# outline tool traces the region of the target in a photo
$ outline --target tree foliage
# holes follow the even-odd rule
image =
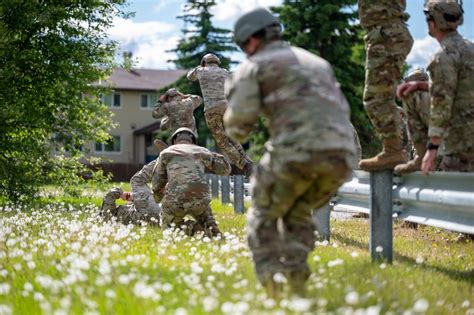
[[[216,5],[216,0],[188,0],[184,6],[184,13],[177,17],[185,22],[185,26],[182,31],[183,35],[176,48],[170,51],[176,53],[177,59],[168,61],[174,63],[178,69],[191,69],[199,65],[203,56],[208,53],[214,53],[221,59],[221,66],[228,69],[233,60],[223,54],[238,50],[233,43],[230,31],[226,29],[215,27],[212,22],[211,8]],[[190,81],[184,76],[171,85],[162,89],[161,93],[171,87],[175,87],[182,92],[186,94],[202,95],[200,90],[199,83]],[[198,141],[200,145],[207,146],[207,140],[212,138],[205,122],[202,105],[195,112],[196,123],[199,135]]]
[[[0,4],[0,115],[2,122],[0,129],[0,195],[9,199],[16,199],[34,194],[40,185],[53,179],[62,183],[77,183],[85,169],[79,161],[83,155],[82,148],[86,140],[104,141],[108,138],[107,130],[111,127],[110,112],[99,100],[100,90],[92,83],[106,77],[114,66],[115,43],[106,40],[106,30],[116,15],[125,16],[122,7],[124,0],[109,0],[105,1],[87,0],[40,1],[2,0]]]
[[[271,9],[279,15],[280,21],[284,25],[283,38],[292,44],[306,49],[329,61],[332,65],[336,76],[341,85],[343,91],[351,106],[352,114],[352,121],[358,132],[366,155],[378,149],[378,140],[374,138],[374,131],[363,106],[362,100],[364,81],[364,57],[363,34],[361,27],[357,22],[358,14],[356,10],[357,0],[285,0],[281,6]]]

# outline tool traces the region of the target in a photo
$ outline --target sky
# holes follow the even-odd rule
[[[125,9],[135,12],[135,16],[127,20],[120,18],[115,19],[113,27],[109,31],[110,37],[119,43],[120,51],[131,51],[137,63],[137,68],[161,69],[174,69],[173,63],[168,63],[167,60],[176,58],[174,54],[166,51],[176,47],[178,41],[182,35],[181,30],[184,26],[182,20],[176,18],[182,11],[185,0],[161,0],[157,1],[145,0],[129,0],[129,6]],[[425,68],[432,56],[439,48],[439,44],[428,35],[423,9],[424,0],[407,0],[407,11],[410,15],[408,25],[415,42],[411,52],[407,58],[407,63],[414,68]],[[258,6],[266,7],[280,5],[283,0],[217,0],[217,4],[212,12],[214,16],[213,21],[216,26],[222,27],[232,30],[234,22],[241,14]],[[459,32],[465,37],[474,41],[474,0],[464,0],[464,24],[459,28]],[[243,53],[236,53],[231,56],[235,61],[244,59]]]

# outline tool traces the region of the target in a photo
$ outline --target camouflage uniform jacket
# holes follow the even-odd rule
[[[230,165],[222,155],[212,152],[203,147],[191,144],[176,144],[162,151],[153,172],[152,189],[157,202],[164,198],[171,198],[181,204],[186,208],[186,204],[195,202],[197,200],[210,200],[209,188],[205,168],[207,168],[219,175],[228,175],[231,169]]]
[[[152,116],[157,119],[164,116],[168,116],[170,129],[171,134],[181,127],[187,127],[197,133],[196,125],[193,113],[196,108],[202,104],[202,98],[196,95],[192,95],[185,98],[175,97],[172,101],[156,105],[152,112]]]
[[[443,137],[443,144],[441,153],[446,155],[460,153],[474,153],[474,43],[464,39],[458,32],[452,32],[445,37],[441,44],[441,50],[435,54],[433,59],[428,68],[432,82],[430,87],[431,101],[431,110],[428,134],[431,137],[439,136]]]
[[[188,72],[187,77],[190,80],[194,81],[199,80],[199,81],[204,99],[205,108],[204,109],[205,111],[218,106],[222,105],[226,105],[227,102],[225,97],[224,88],[225,81],[229,74],[227,70],[222,68],[217,65],[213,64],[209,64],[208,66],[204,67],[199,66]]]
[[[257,121],[259,114],[263,113],[269,122],[270,139],[267,148],[278,147],[290,149],[297,154],[301,150],[308,152],[331,150],[345,150],[355,157],[355,143],[352,126],[349,119],[350,113],[348,104],[334,76],[330,64],[323,59],[303,49],[291,46],[281,41],[276,41],[271,43],[242,63],[233,75],[229,85],[229,107],[224,117],[227,133],[236,140],[244,141],[252,130]]]
[[[359,11],[360,23],[364,28],[369,29],[375,26],[393,22],[395,20],[408,21],[409,15],[405,13],[406,5],[406,0],[358,0],[359,7]]]

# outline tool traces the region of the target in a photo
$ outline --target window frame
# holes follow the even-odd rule
[[[105,154],[118,155],[123,153],[123,137],[120,135],[110,135],[114,138],[118,137],[119,139],[119,144],[120,150],[118,151],[106,151],[105,149],[106,143],[96,142],[94,142],[93,151],[97,154]],[[97,145],[99,145],[101,146],[101,150],[97,150]]]
[[[122,94],[119,92],[111,92],[106,95],[102,95],[101,98],[101,102],[105,105],[110,109],[120,109],[123,107],[122,104]],[[120,102],[119,106],[115,106],[114,104],[115,96],[118,96],[120,101],[119,104]],[[105,98],[106,96],[110,96],[110,101],[111,101],[110,105],[105,102]]]
[[[158,101],[158,94],[156,93],[140,93],[139,98],[139,106],[140,110],[146,110],[148,111],[153,110],[153,109],[155,105],[157,99]],[[142,106],[142,98],[143,96],[147,96],[147,103],[148,103],[146,107]],[[153,96],[155,96],[155,102],[154,104],[152,100]]]

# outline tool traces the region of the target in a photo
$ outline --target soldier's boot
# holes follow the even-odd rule
[[[158,149],[160,152],[166,149],[167,147],[168,149],[168,145],[163,141],[159,139],[155,139],[154,142],[155,147],[158,148]]]
[[[306,282],[310,274],[306,271],[290,271],[285,273],[289,283],[290,292],[293,296],[294,295],[301,297],[305,297],[306,293]]]
[[[392,138],[383,140],[383,151],[374,157],[368,159],[364,159],[359,162],[359,168],[365,171],[372,171],[389,169],[393,169],[396,165],[401,164],[406,162],[407,158],[407,154],[402,145],[401,139],[397,137]]]
[[[100,211],[100,215],[108,217],[117,215],[116,214],[117,209],[116,207],[115,200],[119,199],[124,191],[121,188],[117,187],[108,191],[103,200]]]
[[[425,144],[421,143],[416,143],[418,144],[414,144],[415,150],[415,154],[414,158],[406,163],[397,165],[393,171],[397,174],[404,174],[422,170],[421,169],[422,161],[424,156],[426,152],[426,149]]]
[[[207,225],[206,226],[204,232],[206,236],[211,237],[215,237],[222,233],[221,232],[216,223],[212,223]]]
[[[273,278],[274,274],[268,274],[264,276],[262,280],[262,284],[266,292],[268,297],[276,301],[280,301],[281,300],[284,288],[284,284],[281,282],[276,282]]]

